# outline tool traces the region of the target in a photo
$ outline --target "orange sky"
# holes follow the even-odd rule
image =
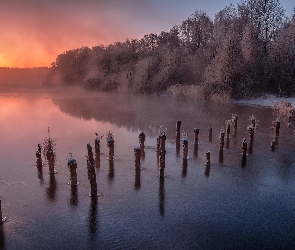
[[[0,0],[0,67],[33,67],[48,66],[55,61],[57,55],[67,50],[73,49],[84,46],[106,45],[118,41],[123,41],[127,38],[131,39],[136,38],[141,39],[145,34],[154,33],[159,34],[162,30],[167,31],[175,25],[179,25],[184,20],[191,16],[195,10],[204,10],[212,17],[220,10],[229,4],[229,0],[214,0],[210,1],[196,0],[83,0]],[[289,3],[289,12],[291,13],[294,6],[293,0],[281,0],[284,8],[287,9],[285,5]],[[232,0],[233,5],[241,0]]]

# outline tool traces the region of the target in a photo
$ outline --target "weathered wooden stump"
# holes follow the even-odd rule
[[[69,185],[74,186],[76,186],[78,184],[77,179],[77,171],[76,173],[77,165],[76,160],[72,158],[71,158],[69,159],[68,160],[68,166],[70,170],[70,180]]]
[[[178,152],[180,149],[180,133],[181,125],[181,121],[177,121],[176,126],[176,151]]]
[[[97,137],[95,140],[95,165],[98,169],[100,166],[100,139]]]
[[[210,160],[211,154],[209,150],[206,154],[206,160],[205,164],[206,166],[210,166],[211,164]]]
[[[195,147],[197,147],[199,143],[198,143],[199,129],[198,128],[194,128],[194,143]]]
[[[164,178],[165,176],[164,172],[165,166],[165,158],[166,152],[165,145],[166,137],[165,133],[161,133],[159,136],[159,153],[158,160],[159,176],[160,178]]]
[[[220,133],[220,149],[223,149],[224,147],[224,143],[225,133],[226,132],[222,131]]]
[[[209,138],[209,142],[212,142],[212,128],[210,126],[209,131],[209,135],[208,133]]]
[[[247,141],[245,137],[242,142],[242,156],[241,165],[243,168],[246,164],[247,148]]]
[[[139,143],[141,151],[141,157],[144,158],[145,156],[145,137],[146,139],[145,133],[141,132],[138,137],[139,139]]]
[[[42,168],[43,165],[42,160],[42,148],[40,144],[38,144],[38,148],[36,152],[36,155],[37,159],[36,164],[37,168]]]
[[[97,189],[96,175],[94,166],[91,161],[90,159],[87,159],[88,178],[88,179],[90,183],[91,192],[90,192],[89,196],[93,197],[97,197],[98,196]]]
[[[135,167],[136,171],[138,169],[140,169],[140,165],[141,165],[140,161],[141,153],[141,148],[139,147],[134,147],[135,163]]]
[[[185,137],[183,139],[183,159],[187,159],[188,157],[188,139],[189,138]]]

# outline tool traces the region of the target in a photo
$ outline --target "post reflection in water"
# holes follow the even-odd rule
[[[179,157],[180,157],[180,140],[176,140],[176,156]]]
[[[244,167],[245,167],[247,159],[247,155],[245,151],[244,153],[243,151],[241,161],[241,166]]]
[[[223,150],[224,149],[220,148],[219,153],[219,163],[222,164],[223,162]]]
[[[164,217],[165,213],[165,191],[164,182],[165,178],[163,177],[161,178],[159,178],[159,212],[162,217]]]
[[[210,165],[208,165],[206,164],[205,172],[205,176],[208,178],[210,174]]]
[[[57,183],[55,178],[55,174],[49,174],[49,185],[46,190],[46,192],[48,199],[52,201],[56,200]]]
[[[114,178],[114,160],[113,159],[109,159],[109,169],[108,178],[111,182]]]
[[[136,169],[135,172],[135,182],[134,186],[135,190],[139,190],[141,187],[141,172],[140,168],[138,169]]]
[[[72,185],[71,188],[71,194],[70,201],[70,205],[74,207],[77,206],[78,202],[78,189],[77,185]]]
[[[279,137],[277,133],[275,135],[275,144],[277,148],[279,145]]]
[[[89,236],[92,241],[94,238],[95,240],[98,227],[98,220],[97,216],[98,206],[98,198],[94,196],[92,197],[91,198],[91,202],[89,210],[89,215],[88,219],[89,223]]]
[[[229,136],[227,136],[226,139],[225,147],[228,149],[229,149],[229,144],[230,140],[229,142]]]
[[[253,150],[253,143],[251,140],[249,143],[248,153],[251,154]]]
[[[40,179],[40,184],[43,185],[44,183],[43,173],[43,169],[42,166],[37,165],[36,167],[37,169],[37,174],[39,181]]]
[[[6,249],[5,235],[3,223],[1,224],[0,222],[0,249],[4,249],[2,250]]]
[[[198,144],[194,144],[194,152],[193,155],[194,153],[194,157],[198,157]]]
[[[183,159],[182,172],[182,176],[184,179],[187,175],[187,158],[185,158]]]

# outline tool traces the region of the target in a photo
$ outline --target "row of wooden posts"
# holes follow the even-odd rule
[[[94,197],[98,197],[97,187],[95,166],[100,167],[100,139],[103,138],[97,136],[95,140],[95,158],[90,144],[87,144],[87,161],[88,179],[90,183],[91,191],[89,196]],[[160,126],[157,139],[157,159],[160,179],[165,177],[165,161],[166,151],[165,147],[166,135],[166,130]],[[226,130],[221,130],[219,138],[220,138],[219,151],[219,160],[221,164],[223,161],[223,153],[225,142],[225,137],[228,141],[231,130],[231,125],[233,122],[233,135],[236,136],[237,132],[238,115],[233,115],[231,120],[226,121]],[[246,137],[242,140],[242,151],[241,166],[246,166],[247,151],[251,153],[254,140],[254,132],[257,125],[255,117],[250,116],[251,124],[247,128],[249,132],[249,148]],[[139,140],[139,146],[134,147],[136,176],[140,177],[141,160],[145,155],[145,135],[142,131],[138,136]],[[49,138],[47,144],[47,149],[46,156],[48,163],[50,175],[58,172],[54,169],[55,163],[55,155],[53,145],[51,145],[53,141]],[[108,159],[110,163],[110,172],[114,172],[114,137],[112,133],[108,131],[106,140],[109,151]],[[77,164],[75,159],[70,155],[68,161],[68,165],[70,172],[70,180],[69,184],[72,186],[78,185],[77,178]],[[183,156],[182,154],[184,168],[187,168],[188,150],[188,139],[187,134],[183,133],[182,138]],[[271,143],[271,150],[274,150],[278,143],[278,139],[280,127],[280,122],[277,118],[273,123],[273,127],[275,132],[275,138]],[[176,149],[180,151],[181,125],[181,121],[177,121],[176,126]],[[42,147],[39,143],[36,154],[37,160],[37,168],[41,170],[43,165],[42,160]],[[194,152],[198,151],[198,144],[199,128],[194,128]],[[205,173],[207,176],[210,169],[210,158],[211,154],[209,150],[206,154],[206,163],[205,161],[206,169]],[[5,221],[6,218],[2,216],[1,203],[1,198],[0,201],[0,224]],[[209,128],[209,141],[212,142],[212,128]]]
[[[88,177],[91,188],[90,196],[97,196],[97,190],[96,175],[94,166],[100,166],[100,138],[98,136],[95,140],[95,159],[94,159],[91,145],[87,143],[87,148],[88,154],[87,159]],[[167,131],[160,126],[157,139],[157,159],[160,179],[164,177],[166,149],[165,150],[166,132]],[[231,120],[226,120],[226,130],[220,131],[219,158],[221,164],[223,161],[223,153],[225,142],[225,137],[228,141],[231,131],[231,125],[233,122],[233,135],[236,136],[237,132],[238,115],[233,115]],[[245,166],[246,162],[247,151],[251,153],[254,140],[254,135],[255,127],[257,126],[255,116],[250,116],[251,123],[248,127],[249,135],[249,148],[246,137],[242,140],[242,153],[241,166]],[[140,170],[141,159],[145,153],[144,149],[145,135],[143,132],[138,135],[139,141],[139,146],[134,147],[135,161],[135,168],[137,175]],[[68,161],[68,165],[71,175],[70,185],[77,185],[77,175],[76,171],[77,165],[76,160],[70,157]],[[109,150],[109,155],[108,160],[111,162],[110,167],[113,168],[114,152],[114,138],[110,131],[107,135],[107,143]],[[183,133],[182,135],[183,157],[183,165],[187,167],[188,151],[188,139],[187,134]],[[180,143],[181,121],[177,121],[176,126],[176,149],[180,151]],[[57,173],[54,169],[54,163],[50,162],[52,158],[52,149],[47,155],[47,159],[49,163],[49,173]],[[194,152],[198,151],[198,144],[199,128],[194,128]],[[41,146],[38,144],[37,159],[37,166],[42,166],[41,151]],[[273,123],[275,129],[276,139],[278,135],[280,127],[280,122],[277,118]],[[210,165],[210,158],[211,154],[208,150],[206,153],[206,160],[205,164],[208,168]],[[277,144],[276,140],[273,140],[271,144],[271,148],[273,151]],[[209,141],[212,141],[212,127],[209,130]]]
[[[91,188],[90,196],[98,196],[97,189],[95,166],[100,167],[100,138],[97,136],[95,140],[95,160],[94,158],[92,148],[90,144],[87,144],[87,152],[88,150],[87,161],[88,177]],[[165,161],[166,151],[165,147],[166,135],[166,130],[160,126],[157,139],[157,158],[159,173],[159,177],[161,178],[165,177]],[[233,135],[236,136],[237,132],[238,115],[233,115],[231,120],[226,121],[226,130],[221,130],[219,138],[220,138],[219,151],[219,160],[221,164],[223,161],[223,152],[225,144],[225,137],[228,141],[231,131],[231,125],[233,122]],[[254,132],[256,125],[256,120],[254,116],[250,116],[251,123],[248,127],[249,135],[249,148],[246,137],[242,140],[242,153],[241,166],[246,166],[246,161],[247,151],[251,153],[254,140]],[[134,147],[135,165],[136,175],[140,174],[141,159],[145,154],[145,135],[143,132],[138,135],[139,141],[139,146]],[[108,159],[110,162],[110,171],[113,171],[114,149],[114,138],[112,133],[108,132],[106,141],[109,149],[109,155]],[[77,174],[76,170],[77,166],[76,160],[70,157],[68,161],[68,166],[70,170],[70,185],[77,185]],[[188,139],[187,134],[183,133],[182,135],[183,159],[183,163],[184,167],[187,166],[188,152]],[[52,149],[47,152],[47,157],[49,168],[49,173],[55,173]],[[181,121],[177,121],[176,126],[176,149],[180,151],[180,143]],[[199,129],[194,127],[194,151],[198,152]],[[37,166],[42,167],[41,150],[41,146],[38,144],[38,149],[36,154],[37,158]],[[280,127],[280,121],[278,120],[273,122],[275,129],[276,139],[278,135]],[[210,158],[211,154],[209,150],[206,154],[206,160],[205,164],[208,168],[210,165]],[[277,144],[276,140],[273,140],[271,144],[271,148],[273,151]],[[209,141],[212,141],[212,128],[209,128]]]

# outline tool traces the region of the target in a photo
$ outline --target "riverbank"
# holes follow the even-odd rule
[[[282,97],[278,97],[274,95],[265,95],[258,98],[249,99],[245,99],[234,101],[235,104],[247,105],[256,106],[270,107],[274,108],[280,103],[290,103],[294,108],[295,106],[295,98],[293,97],[287,97],[289,98]]]

